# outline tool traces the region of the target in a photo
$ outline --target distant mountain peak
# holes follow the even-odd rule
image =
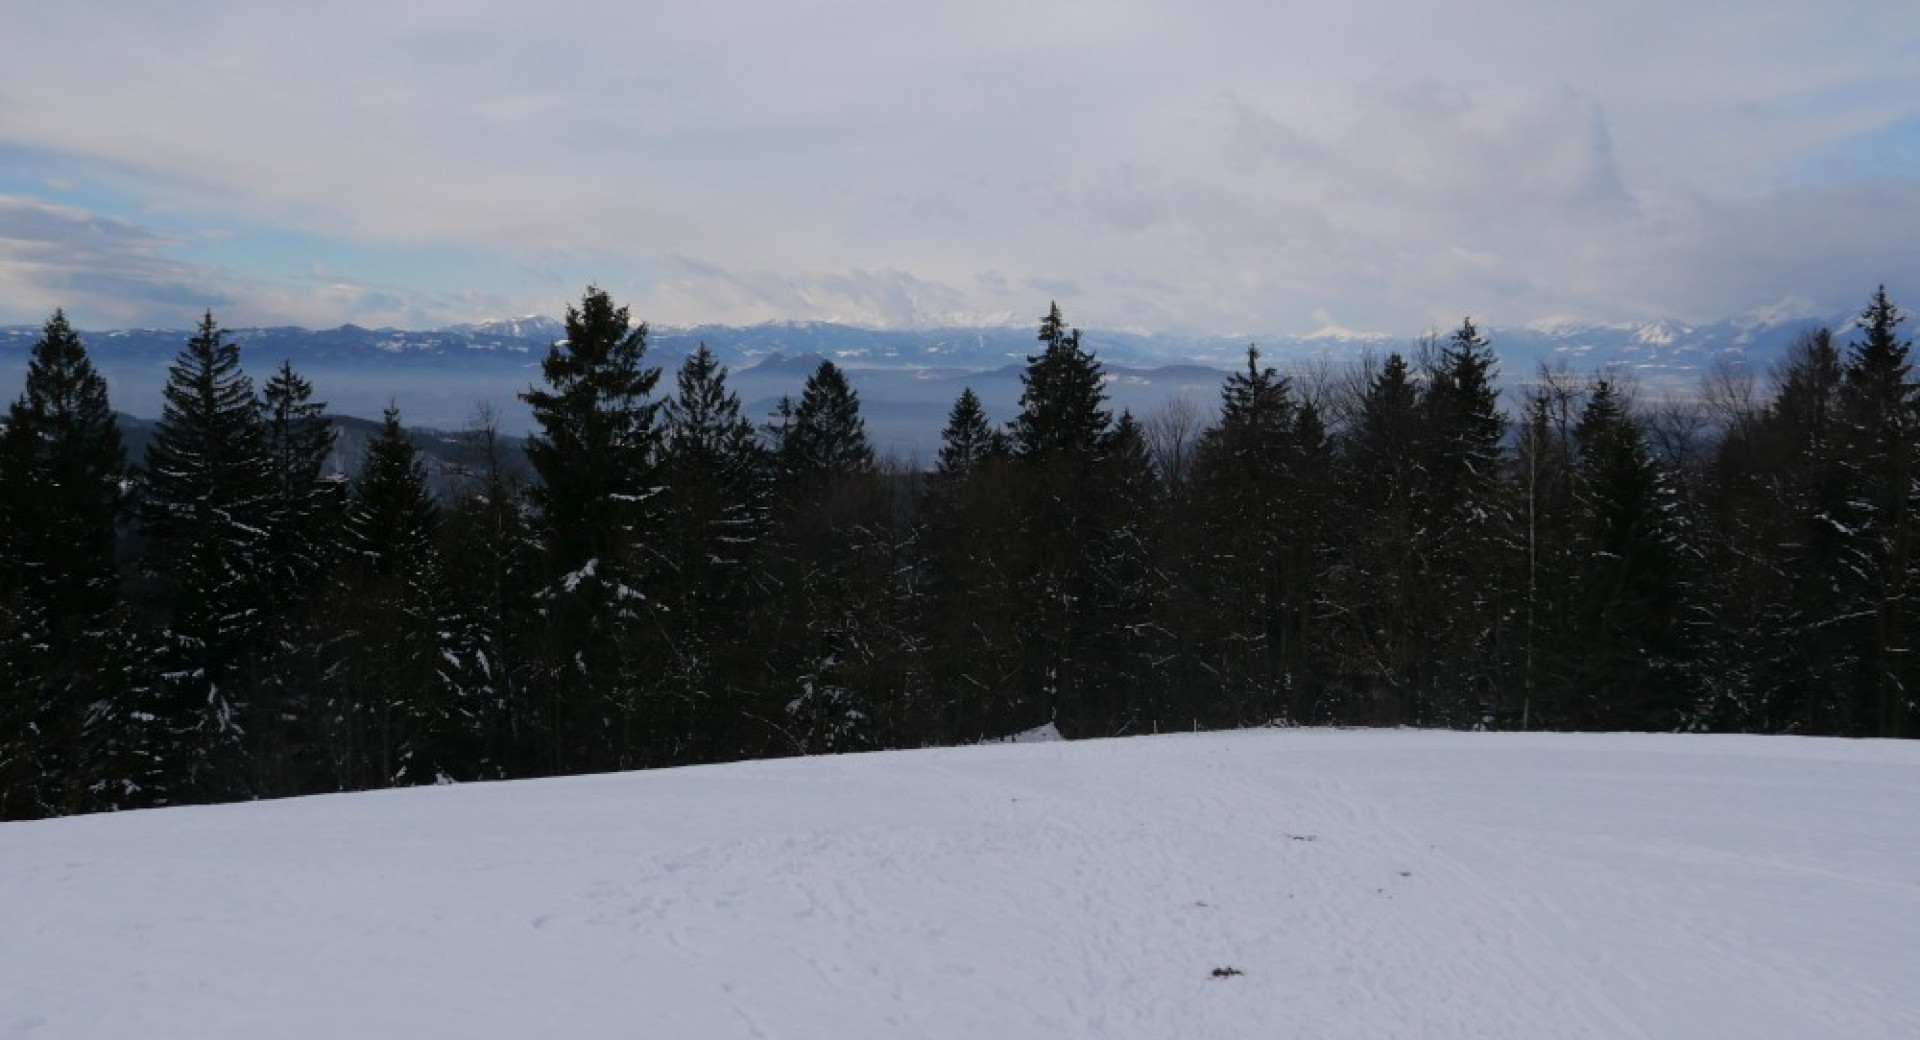
[[[482,321],[449,326],[437,331],[459,335],[475,335],[514,338],[551,340],[565,335],[565,323],[557,319],[541,315],[528,315],[519,317],[487,319]]]
[[[1695,331],[1693,327],[1683,322],[1670,319],[1662,319],[1637,326],[1634,330],[1633,338],[1635,342],[1651,346],[1669,346],[1682,339],[1693,335]]]

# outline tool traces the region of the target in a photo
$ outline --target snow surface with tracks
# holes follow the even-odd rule
[[[1527,735],[1305,730],[987,746],[313,798],[0,825],[0,1037],[67,1038],[906,1038],[1443,1037],[1920,1038],[1920,743],[1729,737]]]

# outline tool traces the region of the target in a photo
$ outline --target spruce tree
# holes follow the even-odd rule
[[[1355,710],[1355,720],[1401,724],[1434,724],[1429,695],[1429,617],[1424,568],[1418,554],[1424,425],[1417,389],[1405,358],[1396,352],[1365,377],[1342,455],[1343,527],[1351,532],[1340,564],[1333,611],[1341,622],[1341,672],[1366,702]]]
[[[325,403],[312,400],[312,384],[284,361],[261,389],[260,414],[270,493],[262,568],[269,604],[269,644],[247,718],[247,748],[252,767],[254,792],[263,796],[302,793],[316,787],[313,723],[321,708],[314,698],[324,666],[314,651],[325,642],[336,619],[326,616],[313,602],[334,563],[346,500],[344,479],[325,472],[335,441],[335,431],[324,415]]]
[[[457,637],[472,659],[471,703],[478,714],[479,746],[474,755],[473,776],[489,778],[535,775],[545,768],[542,750],[533,738],[540,730],[539,703],[530,693],[540,688],[534,665],[542,646],[536,599],[540,543],[521,471],[490,407],[482,405],[465,437],[475,467],[442,526],[441,551],[452,603],[460,605],[461,634]]]
[[[1920,503],[1915,503],[1916,452],[1920,452],[1920,413],[1911,372],[1911,344],[1898,331],[1906,319],[1881,286],[1860,316],[1858,337],[1851,343],[1843,370],[1839,396],[1848,497],[1844,536],[1844,564],[1840,576],[1848,601],[1841,606],[1852,617],[1862,618],[1856,642],[1861,666],[1845,724],[1845,732],[1886,737],[1904,736],[1913,701],[1911,691],[1919,680],[1908,635],[1920,618],[1911,601],[1915,586],[1915,526],[1920,523]]]
[[[1682,720],[1689,693],[1687,686],[1682,547],[1672,484],[1650,455],[1642,423],[1631,414],[1609,380],[1596,381],[1574,432],[1579,452],[1577,491],[1583,514],[1572,629],[1564,634],[1578,663],[1570,680],[1577,702],[1572,721],[1587,729],[1673,729]]]
[[[671,753],[675,761],[712,761],[743,757],[757,744],[747,729],[742,692],[752,665],[738,642],[759,578],[757,567],[769,524],[764,454],[734,392],[727,386],[727,372],[703,343],[678,369],[676,394],[663,403],[664,437],[660,468],[665,487],[662,550],[665,569],[662,586],[669,659],[665,680],[679,715],[675,728],[685,743]]]
[[[916,606],[927,655],[929,725],[939,741],[971,742],[1012,732],[1016,724],[1009,696],[1014,677],[1009,666],[1016,640],[1016,600],[1007,549],[1013,539],[1009,445],[1005,432],[991,424],[976,394],[968,387],[957,397],[944,428],[936,466],[924,484],[918,539],[921,570]]]
[[[329,752],[337,786],[346,789],[435,782],[472,776],[478,721],[463,684],[469,666],[457,637],[462,627],[450,608],[435,537],[442,518],[429,487],[429,476],[394,407],[387,408],[379,433],[368,442],[346,513],[334,605],[343,620],[329,647]]]
[[[870,472],[875,466],[875,455],[860,414],[858,398],[841,369],[824,359],[806,382],[797,403],[782,402],[783,425],[778,434],[777,461],[783,481],[801,485],[828,476]]]
[[[273,491],[253,383],[241,369],[239,348],[209,313],[169,369],[162,414],[145,459],[146,494],[141,519],[146,543],[145,566],[155,576],[164,621],[157,702],[152,713],[170,745],[153,759],[166,781],[152,792],[157,800],[233,797],[247,792],[241,741],[256,657],[260,650],[271,596],[265,564],[273,512]]]
[[[32,350],[21,396],[11,405],[4,431],[0,431],[0,483],[7,491],[0,503],[6,534],[0,557],[0,573],[18,583],[44,609],[51,639],[63,654],[77,648],[87,632],[117,604],[116,526],[126,503],[126,457],[116,420],[108,402],[107,387],[63,313],[55,311]]]
[[[1434,601],[1429,617],[1436,683],[1432,700],[1433,722],[1456,726],[1494,723],[1499,713],[1496,692],[1503,677],[1496,668],[1506,651],[1499,638],[1510,597],[1505,582],[1512,569],[1502,563],[1512,558],[1502,443],[1506,425],[1497,404],[1496,361],[1490,343],[1468,318],[1438,348],[1421,401],[1425,431],[1417,503],[1420,518],[1415,553],[1425,566],[1423,583]]]
[[[1246,370],[1232,374],[1222,386],[1220,420],[1202,434],[1194,465],[1194,534],[1198,550],[1193,578],[1201,592],[1203,615],[1194,619],[1209,666],[1223,686],[1211,721],[1238,725],[1298,718],[1307,710],[1306,696],[1317,683],[1308,646],[1311,615],[1323,567],[1322,544],[1328,523],[1324,485],[1329,475],[1329,449],[1316,409],[1295,401],[1290,380],[1259,364],[1258,350],[1249,347]]]
[[[1106,407],[1102,370],[1096,358],[1082,348],[1080,330],[1067,327],[1055,302],[1041,323],[1037,338],[1043,346],[1040,354],[1029,356],[1022,381],[1021,411],[1012,424],[1012,437],[1017,455],[1029,461],[1060,457],[1088,462],[1099,456],[1113,419]]]
[[[272,487],[271,524],[268,534],[268,570],[275,594],[283,603],[299,601],[328,567],[343,503],[340,482],[328,479],[325,466],[334,446],[335,431],[324,415],[326,403],[313,401],[313,385],[294,370],[290,362],[284,362],[263,387],[261,407],[263,437]]]
[[[767,554],[768,592],[756,629],[764,633],[771,701],[758,715],[784,718],[783,729],[793,749],[804,753],[844,751],[885,745],[884,725],[904,696],[902,676],[886,666],[897,659],[892,653],[908,643],[894,581],[897,546],[892,523],[892,500],[878,467],[855,393],[838,367],[824,360],[805,384],[798,400],[783,400],[769,447],[776,471],[775,519]]]
[[[1081,677],[1061,711],[1070,731],[1086,734],[1133,734],[1149,732],[1171,719],[1166,697],[1170,676],[1165,665],[1175,654],[1165,611],[1170,598],[1169,580],[1162,567],[1168,495],[1150,459],[1143,429],[1130,413],[1123,411],[1109,433],[1094,500],[1099,520],[1094,526],[1092,598],[1078,605],[1087,647]]]
[[[523,393],[539,429],[525,447],[539,481],[531,493],[540,510],[548,562],[548,584],[542,593],[546,622],[539,730],[549,772],[628,768],[651,762],[648,687],[657,668],[658,639],[650,597],[657,575],[659,403],[651,397],[661,372],[645,365],[647,326],[631,324],[627,307],[616,307],[605,291],[589,286],[579,306],[567,308],[567,338],[550,349],[541,364],[547,387]]]
[[[962,390],[951,409],[943,432],[934,475],[937,482],[951,484],[962,480],[977,471],[991,459],[1005,455],[1010,448],[1006,435],[993,427],[973,389],[968,387]]]
[[[530,389],[522,394],[540,431],[527,441],[526,453],[541,481],[533,494],[544,514],[554,566],[562,574],[579,574],[591,560],[602,584],[640,572],[653,517],[654,465],[660,435],[655,423],[659,403],[650,398],[659,379],[659,368],[644,366],[648,326],[631,324],[627,307],[616,307],[605,291],[590,286],[578,307],[569,306],[566,318],[567,338],[550,349],[541,363],[546,389]]]
[[[1572,699],[1577,693],[1566,680],[1573,670],[1567,635],[1574,627],[1570,619],[1576,603],[1574,558],[1577,537],[1575,425],[1577,394],[1564,376],[1545,367],[1524,396],[1517,448],[1518,539],[1520,550],[1518,637],[1514,651],[1517,710],[1511,724],[1523,729],[1568,726],[1573,715]]]
[[[115,530],[126,503],[126,459],[105,384],[62,312],[55,311],[32,350],[21,395],[10,407],[0,438],[0,606],[0,819],[70,811],[85,807],[92,774],[90,718],[119,716],[124,689],[113,683],[104,659],[126,639],[126,615],[120,604]]]
[[[1019,534],[1013,552],[1022,601],[1019,696],[1022,728],[1053,721],[1072,736],[1098,721],[1075,715],[1086,694],[1081,689],[1091,647],[1090,605],[1098,601],[1098,551],[1116,518],[1103,510],[1099,490],[1113,426],[1098,360],[1083,348],[1080,333],[1065,325],[1056,303],[1041,321],[1038,338],[1043,350],[1028,357],[1019,412],[1011,426],[1017,481],[1013,508]]]
[[[1762,732],[1831,733],[1848,711],[1846,705],[1858,671],[1858,648],[1842,623],[1841,586],[1850,498],[1840,406],[1842,363],[1829,330],[1817,328],[1792,344],[1776,372],[1772,399],[1724,431],[1709,466],[1711,538],[1705,541],[1710,557],[1702,572],[1712,584],[1706,664],[1701,671],[1707,697],[1692,720],[1695,726]]]

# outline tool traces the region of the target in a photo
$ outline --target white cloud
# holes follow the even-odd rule
[[[1552,315],[1636,318],[1759,310],[1796,295],[1828,307],[1914,265],[1908,218],[1877,207],[1908,202],[1914,181],[1808,182],[1819,157],[1891,128],[1920,127],[1919,14],[1864,0],[1814,7],[1777,0],[1560,6],[1505,0],[1439,6],[1407,0],[1301,7],[1248,0],[897,4],[863,0],[797,5],[748,2],[359,2],[301,6],[105,2],[10,11],[8,60],[0,63],[0,149],[58,158],[63,200],[139,228],[139,210],[86,202],[90,188],[221,235],[268,229],[377,249],[435,248],[517,259],[525,280],[473,282],[336,268],[346,294],[307,277],[304,256],[279,269],[221,273],[168,234],[110,234],[75,252],[131,316],[195,292],[306,316],[339,305],[337,320],[455,320],[494,300],[510,311],[556,309],[583,261],[646,317],[673,322],[833,317],[887,324],[1032,313],[1042,284],[1075,289],[1062,303],[1085,324],[1305,332],[1321,308],[1365,327],[1416,329],[1469,312],[1514,324]],[[62,283],[40,267],[0,288],[0,313],[40,312]],[[85,234],[70,220],[48,242]],[[26,246],[1,253],[18,273]]]

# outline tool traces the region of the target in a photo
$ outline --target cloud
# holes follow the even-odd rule
[[[643,294],[641,307],[658,311],[668,323],[694,324],[701,314],[723,313],[734,315],[733,321],[767,321],[799,316],[877,327],[913,327],[969,320],[961,308],[964,297],[959,291],[895,270],[800,274],[763,270],[739,272],[696,258],[675,255],[668,263],[669,275]]]
[[[17,278],[0,285],[0,314],[39,310],[87,271],[129,320],[200,297],[304,320],[468,321],[474,307],[551,311],[593,278],[664,323],[831,317],[889,324],[1034,313],[1041,285],[1072,286],[1075,322],[1257,333],[1317,329],[1320,309],[1363,327],[1417,329],[1471,312],[1514,325],[1549,315],[1706,317],[1826,296],[1912,266],[1904,215],[1875,221],[1875,207],[1903,202],[1917,176],[1907,158],[1920,120],[1920,13],[1860,0],[1819,7],[1769,0],[1553,6],[1518,0],[1445,5],[1389,0],[1303,8],[1254,0],[886,3],[862,0],[790,7],[737,0],[662,3],[341,0],[324,8],[105,0],[10,11],[8,38],[27,42],[0,65],[0,151],[47,158],[32,181],[0,175],[16,204],[50,210],[49,181],[69,208],[118,225],[70,257],[26,269],[28,243],[78,241],[76,220],[0,247]],[[309,274],[310,256],[237,249],[273,234],[336,244],[326,278]],[[379,254],[422,259],[414,273]]]
[[[77,323],[136,324],[158,311],[181,312],[227,304],[231,300],[217,290],[207,288],[207,273],[167,257],[167,252],[176,242],[163,234],[135,224],[29,198],[0,195],[0,267],[10,307],[23,320],[65,307]]]
[[[354,279],[320,265],[280,278],[240,273],[189,259],[201,239],[224,243],[236,236],[220,232],[183,235],[75,207],[27,197],[0,196],[0,284],[5,286],[0,306],[10,322],[35,323],[59,307],[83,328],[186,327],[211,308],[228,325],[304,324],[322,328],[349,322],[373,326],[417,327],[445,323],[451,314],[507,314],[514,298],[497,294],[434,291]]]

